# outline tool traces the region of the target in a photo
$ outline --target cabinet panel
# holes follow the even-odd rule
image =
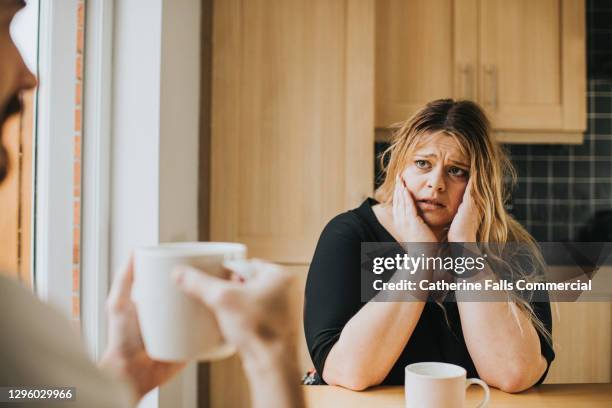
[[[354,206],[373,189],[373,41],[374,15],[371,0],[290,0],[260,0],[244,2],[234,0],[215,3],[213,43],[213,76],[211,162],[211,239],[245,242],[252,255],[280,262],[309,263],[320,231],[328,220],[348,207]]]
[[[495,129],[506,130],[556,130],[575,131],[584,129],[585,100],[584,43],[581,52],[576,53],[576,47],[580,48],[580,41],[584,42],[584,6],[580,8],[581,0],[515,0],[511,1],[497,0],[481,0],[479,4],[480,12],[480,35],[479,100],[488,112]]]
[[[583,302],[581,303],[561,303],[551,304],[553,316],[553,338],[556,357],[551,366],[545,383],[609,383],[612,379],[612,309],[609,302]]]
[[[475,100],[485,108],[498,138],[504,142],[533,143],[581,143],[586,124],[585,0],[431,0],[378,0],[376,6],[376,127],[380,129],[406,119],[427,102],[444,97]]]
[[[475,1],[467,0],[378,0],[376,4],[376,127],[385,127],[395,122],[405,120],[420,107],[433,99],[458,97],[475,98],[476,20],[476,10]]]

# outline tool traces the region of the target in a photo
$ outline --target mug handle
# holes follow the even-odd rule
[[[475,378],[470,378],[466,380],[466,389],[471,385],[475,384],[478,385],[482,387],[484,391],[484,397],[477,407],[478,408],[482,408],[487,406],[490,398],[490,391],[488,385],[483,381],[479,379]]]

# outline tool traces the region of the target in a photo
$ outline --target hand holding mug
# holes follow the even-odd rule
[[[291,334],[291,325],[287,324],[291,307],[288,288],[294,277],[277,265],[261,261],[255,260],[250,262],[249,277],[240,281],[223,279],[207,274],[193,267],[181,266],[175,270],[175,278],[180,288],[190,296],[206,305],[215,315],[221,331],[226,340],[237,347],[241,353],[252,353],[261,346],[287,342]],[[224,265],[241,277],[245,274],[239,264],[244,264],[245,260]]]

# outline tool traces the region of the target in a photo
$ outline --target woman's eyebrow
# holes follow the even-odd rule
[[[449,160],[452,164],[453,163],[457,165],[465,167],[469,167],[469,165],[467,163],[451,159]]]

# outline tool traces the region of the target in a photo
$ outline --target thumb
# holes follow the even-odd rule
[[[226,289],[232,286],[232,282],[212,276],[196,268],[186,265],[179,265],[173,272],[173,277],[180,289],[190,296],[211,307]]]
[[[111,305],[117,307],[121,306],[125,302],[130,299],[134,278],[134,257],[131,255],[127,263],[119,272],[112,283],[107,302]]]

